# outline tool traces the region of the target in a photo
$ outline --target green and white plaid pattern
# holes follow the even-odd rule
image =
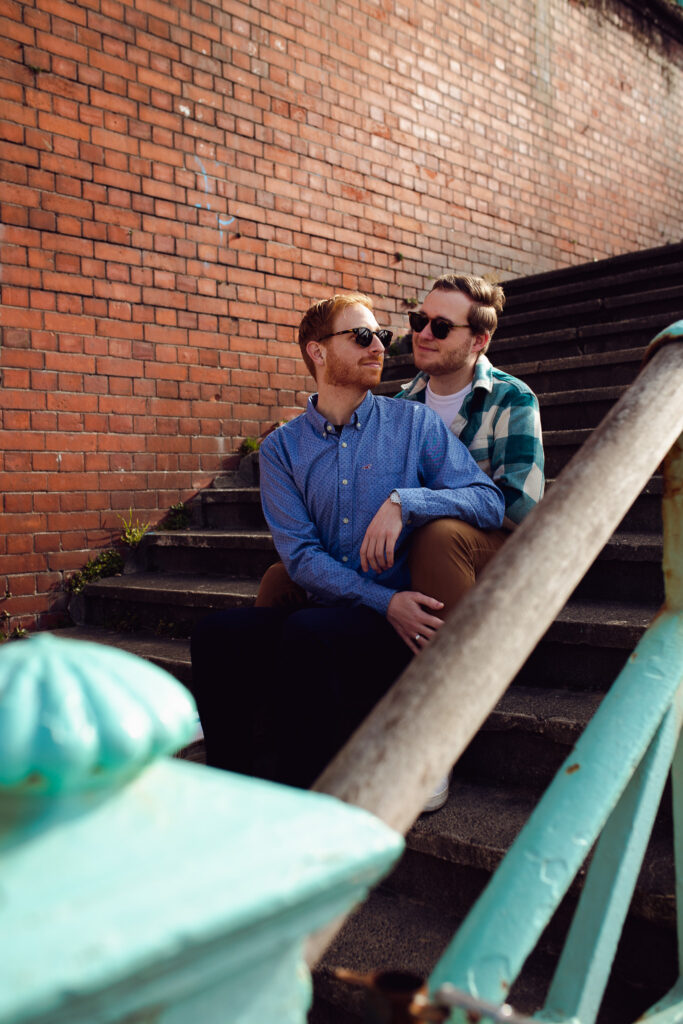
[[[506,507],[505,525],[511,528],[518,524],[544,494],[544,458],[538,401],[529,387],[520,380],[493,367],[485,355],[481,354],[476,362],[472,390],[466,397],[460,411],[451,425],[451,430],[466,446],[481,469],[491,477],[503,493]],[[421,372],[395,397],[424,402],[429,375]]]

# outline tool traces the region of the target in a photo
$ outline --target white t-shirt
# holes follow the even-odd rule
[[[465,398],[472,389],[472,381],[463,389],[453,394],[447,395],[438,395],[433,392],[428,381],[427,381],[425,404],[439,415],[447,427],[450,427],[458,413]]]

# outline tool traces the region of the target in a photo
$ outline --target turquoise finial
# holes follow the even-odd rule
[[[15,794],[74,792],[117,785],[157,757],[174,752],[188,741],[195,727],[196,713],[191,695],[164,670],[117,648],[43,635],[5,645],[0,651],[0,792]]]

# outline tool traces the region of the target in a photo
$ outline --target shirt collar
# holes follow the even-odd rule
[[[318,393],[309,396],[305,414],[308,421],[312,426],[315,432],[321,436],[326,437],[333,432],[332,425],[317,410]],[[374,403],[374,397],[372,393],[368,392],[362,402],[353,412],[348,425],[360,430],[364,426],[368,419]]]
[[[493,369],[492,365],[485,354],[481,353],[478,358],[474,368],[473,389],[482,388],[491,393],[493,388]]]

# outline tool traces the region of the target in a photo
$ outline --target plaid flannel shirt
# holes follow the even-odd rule
[[[492,366],[486,355],[481,354],[476,362],[472,388],[450,428],[465,445],[482,470],[492,478],[504,495],[506,510],[504,525],[513,529],[544,495],[544,458],[538,401],[529,387],[520,380]],[[425,402],[428,374],[419,372],[414,379],[399,392],[397,398]]]

